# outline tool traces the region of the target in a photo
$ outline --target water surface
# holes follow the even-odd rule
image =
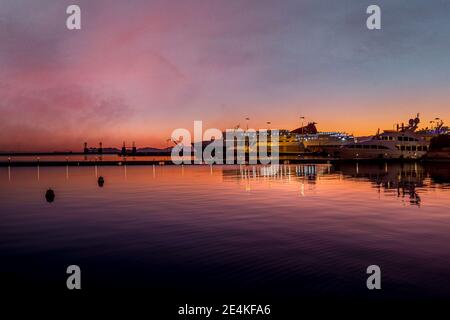
[[[256,294],[269,297],[374,297],[365,286],[367,265],[377,264],[382,268],[382,290],[376,297],[400,299],[435,298],[450,298],[450,167],[444,164],[425,166],[417,164],[348,164],[339,166],[321,165],[283,165],[278,173],[263,167],[241,166],[183,166],[47,167],[0,168],[0,271],[8,286],[52,291],[65,290],[65,268],[72,263],[82,268],[84,290],[121,289],[169,290],[194,295],[200,293]],[[55,190],[55,200],[49,204],[44,197],[47,188]],[[104,187],[99,187],[97,180],[100,175],[105,179]]]

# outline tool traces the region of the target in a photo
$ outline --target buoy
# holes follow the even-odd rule
[[[104,183],[105,182],[103,177],[101,175],[98,179],[98,185],[99,187],[103,187]]]
[[[45,197],[47,201],[48,202],[50,203],[54,201],[55,197],[55,194],[53,190],[52,189],[48,189],[46,192]]]

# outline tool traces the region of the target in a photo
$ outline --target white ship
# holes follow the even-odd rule
[[[326,152],[331,156],[338,157],[344,159],[417,159],[426,155],[428,151],[430,142],[425,135],[417,133],[416,130],[420,121],[418,114],[417,117],[409,120],[408,126],[401,125],[397,125],[397,130],[385,130],[382,134],[378,133],[374,136],[364,139],[357,139],[353,142],[345,144],[337,148],[327,148]]]

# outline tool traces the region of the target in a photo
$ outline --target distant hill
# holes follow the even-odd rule
[[[117,148],[103,148],[103,152],[106,153],[117,153],[121,151]]]
[[[162,148],[164,149],[149,147],[144,147],[146,148],[141,148],[137,149],[137,153],[151,153],[166,152],[170,152],[172,148],[171,147],[167,148]]]

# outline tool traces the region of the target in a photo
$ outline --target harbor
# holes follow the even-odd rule
[[[82,152],[43,152],[39,153],[21,152],[0,153],[0,166],[110,166],[133,165],[169,165],[174,163],[173,157],[177,152],[183,157],[183,164],[233,164],[250,165],[251,156],[262,162],[261,150],[266,151],[266,157],[270,155],[272,163],[283,164],[310,163],[376,162],[450,162],[450,140],[449,129],[439,117],[429,123],[433,126],[419,129],[420,119],[418,115],[405,123],[395,124],[393,130],[378,131],[373,136],[358,137],[342,132],[319,132],[314,121],[293,130],[284,129],[251,131],[246,131],[235,128],[228,137],[229,131],[222,133],[222,138],[196,142],[186,145],[179,141],[172,139],[174,146],[162,149],[146,147],[138,148],[134,140],[130,149],[124,140],[121,148],[104,148],[101,141],[97,147],[90,147],[86,141]],[[199,158],[197,151],[203,152],[209,148],[222,156],[208,159]],[[263,135],[265,140],[259,140]],[[252,147],[252,138],[255,142]]]
[[[39,311],[66,310],[72,315],[96,312],[145,316],[157,319],[195,320],[238,319],[269,320],[299,319],[310,309],[316,316],[337,315],[346,309],[360,318],[367,313],[386,316],[383,305],[398,306],[401,314],[424,301],[428,317],[436,304],[450,301],[450,42],[450,1],[325,1],[321,0],[275,1],[176,1],[159,0],[112,1],[0,0],[0,118],[0,279],[12,314],[28,309],[36,317]]]

